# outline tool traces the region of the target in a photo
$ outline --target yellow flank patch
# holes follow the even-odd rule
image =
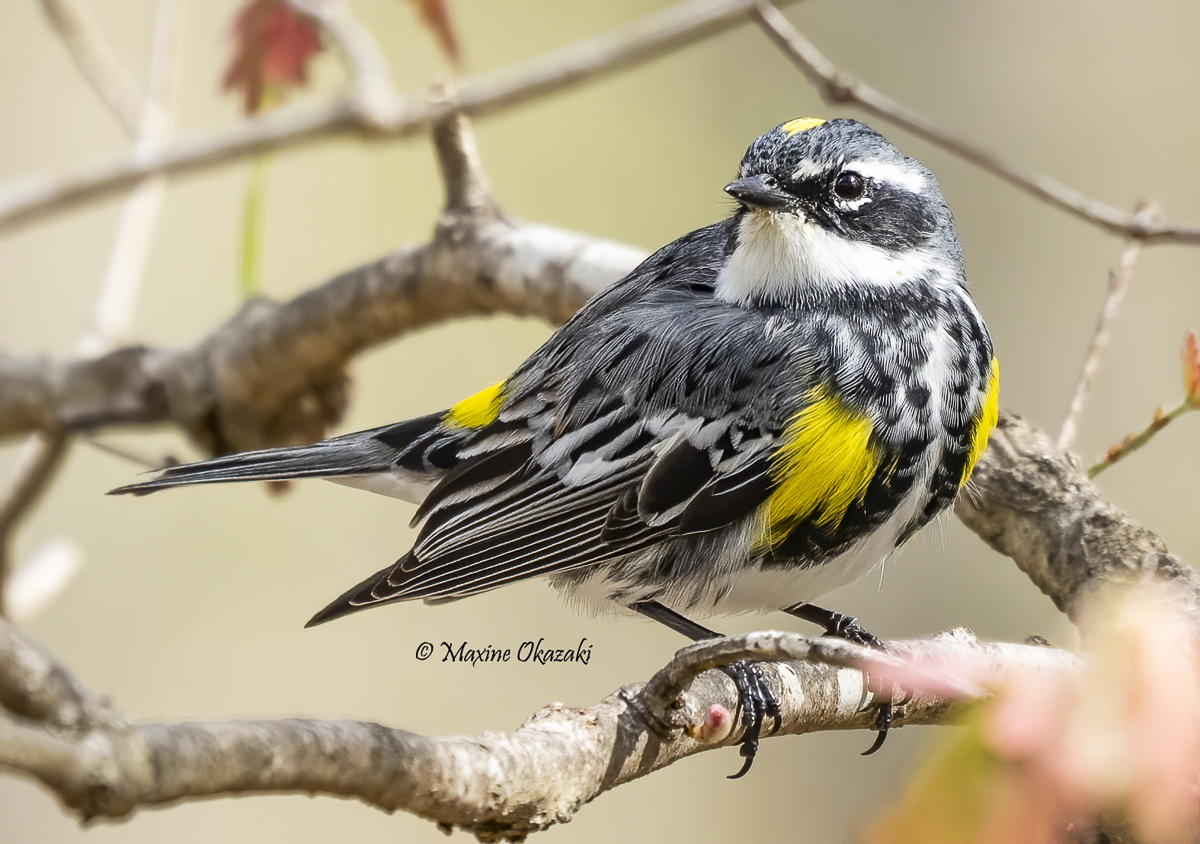
[[[967,458],[960,481],[960,486],[967,483],[976,464],[986,448],[989,438],[990,432],[997,422],[998,411],[999,368],[997,359],[993,357],[986,396],[979,417],[975,423]]]
[[[798,118],[782,124],[780,128],[789,136],[805,131],[826,122],[823,118],[805,117],[803,118]]]
[[[481,428],[494,421],[499,412],[504,394],[504,382],[500,381],[458,402],[449,409],[443,418],[443,423],[450,426],[473,429]]]
[[[773,460],[772,475],[779,485],[767,500],[764,524],[757,544],[772,547],[783,542],[800,521],[813,517],[819,526],[836,529],[850,506],[863,497],[880,464],[878,450],[872,442],[873,424],[869,417],[850,408],[821,386],[810,391],[808,405],[793,418],[783,433],[782,443]]]

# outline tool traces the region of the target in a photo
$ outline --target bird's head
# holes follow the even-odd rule
[[[919,162],[906,156],[871,128],[850,119],[823,120],[803,118],[784,123],[754,141],[743,158],[736,178],[724,190],[737,201],[737,241],[718,283],[718,295],[731,301],[754,303],[794,301],[835,287],[886,285],[931,278],[935,283],[962,284],[961,253],[952,218],[933,175]]]

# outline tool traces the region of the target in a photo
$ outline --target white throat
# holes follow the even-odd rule
[[[918,249],[896,254],[867,243],[850,241],[799,215],[783,212],[755,211],[744,215],[739,223],[737,246],[718,275],[716,293],[718,298],[737,303],[765,300],[787,301],[812,289],[870,285],[885,285],[934,276],[954,278],[955,274],[945,259],[927,250]]]

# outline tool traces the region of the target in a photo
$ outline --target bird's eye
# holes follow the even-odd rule
[[[854,171],[843,171],[836,178],[833,184],[833,190],[837,197],[846,201],[852,201],[861,197],[865,190],[865,183],[863,177]]]

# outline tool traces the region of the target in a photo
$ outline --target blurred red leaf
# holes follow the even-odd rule
[[[1133,840],[1147,844],[1195,844],[1200,838],[1200,665],[1189,596],[1149,584],[1138,587],[1110,587],[1095,594],[1079,620],[1085,643],[1081,671],[1072,675],[1032,671],[1010,676],[993,699],[966,711],[966,730],[949,737],[909,783],[903,800],[867,833],[869,844],[1068,844],[1100,819],[1130,828]],[[977,669],[969,663],[945,666],[956,675],[970,677]]]
[[[443,51],[455,65],[459,64],[460,58],[460,52],[449,10],[449,0],[410,0],[414,6],[421,20],[433,33]]]
[[[323,48],[315,23],[282,0],[250,0],[240,10],[231,27],[234,44],[233,55],[223,79],[223,89],[241,93],[245,113],[250,114],[258,111],[268,90],[282,92],[299,87],[307,82],[307,62]]]
[[[1029,828],[1061,828],[1064,808],[1072,815],[1102,814],[1131,824],[1135,840],[1149,844],[1192,844],[1200,827],[1200,803],[1196,802],[1200,763],[1200,667],[1196,659],[1194,631],[1184,600],[1167,589],[1148,585],[1140,588],[1110,588],[1095,595],[1080,623],[1085,633],[1084,670],[1076,686],[1033,674],[1010,684],[997,698],[984,725],[984,742],[1023,783],[1023,798],[994,817],[1024,816],[1031,821]],[[1007,833],[983,838],[989,841],[1029,840],[1028,835],[1013,837]],[[994,822],[985,833],[1005,829]]]
[[[1185,336],[1181,351],[1183,377],[1186,401],[1194,408],[1200,408],[1200,347],[1195,329],[1188,331]]]

